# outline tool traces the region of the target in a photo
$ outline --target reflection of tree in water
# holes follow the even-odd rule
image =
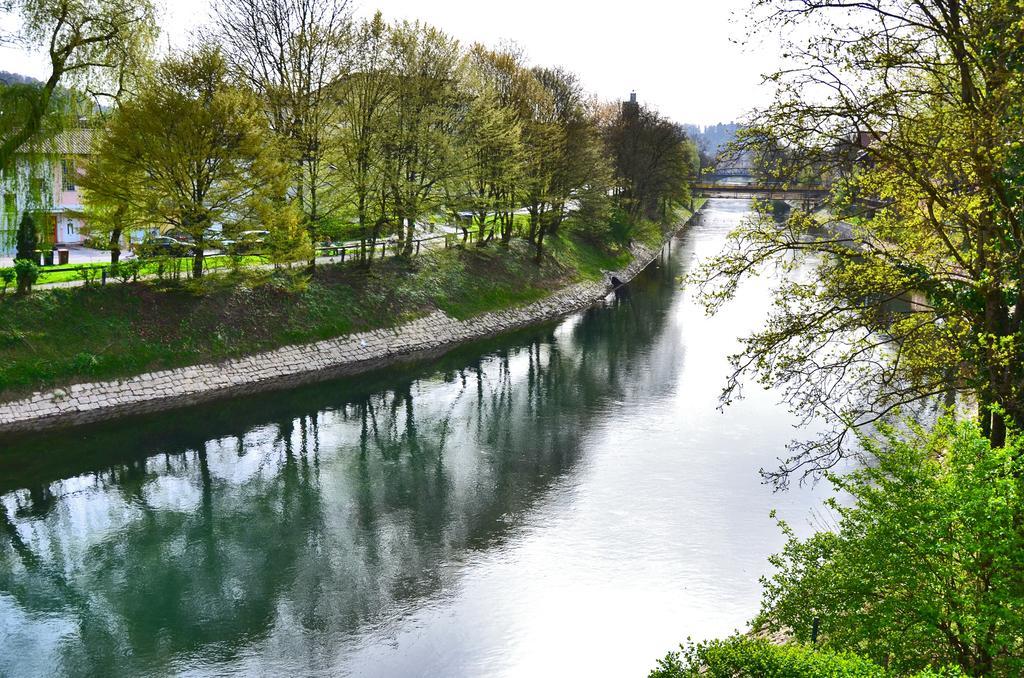
[[[426,596],[441,592],[452,573],[444,565],[462,561],[472,551],[501,542],[558,477],[570,471],[580,458],[584,436],[613,402],[627,398],[635,408],[671,387],[673,374],[652,374],[652,353],[676,350],[665,320],[677,270],[667,265],[638,281],[629,295],[585,312],[578,320],[520,339],[500,340],[489,354],[469,360],[458,355],[440,360],[440,375],[376,383],[341,402],[328,385],[265,398],[274,405],[235,413],[230,406],[205,408],[188,430],[163,428],[158,440],[109,426],[80,443],[86,458],[97,458],[99,448],[134,451],[134,459],[69,479],[7,494],[0,502],[0,611],[12,604],[22,612],[61,619],[67,634],[51,653],[40,653],[33,634],[54,634],[55,625],[25,628],[13,647],[0,650],[0,669],[31,665],[100,674],[169,670],[176,659],[232,662],[242,650],[282,641],[302,664],[333,655],[339,640],[369,621],[401,613]],[[15,654],[34,647],[31,658]]]

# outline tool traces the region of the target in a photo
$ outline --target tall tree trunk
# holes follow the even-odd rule
[[[193,266],[193,278],[198,279],[202,278],[204,266],[205,250],[204,244],[201,239],[196,244],[194,251]]]
[[[310,271],[315,270],[316,266],[317,246],[317,242],[316,237],[317,233],[317,229],[314,222],[310,221],[307,226],[307,232],[312,248],[312,253],[308,263],[308,267]]]
[[[1010,367],[1006,364],[1007,358],[1001,355],[1003,339],[1008,337],[1009,322],[1008,309],[998,281],[986,285],[982,292],[985,305],[983,323],[988,344],[984,349],[987,368],[987,382],[982,399],[988,406],[982,428],[993,447],[1004,447],[1006,440],[1006,432],[1005,409],[1013,407],[1014,389],[1008,374]],[[993,405],[999,408],[994,410]]]
[[[502,245],[508,246],[512,238],[514,227],[514,212],[510,211],[503,215],[501,238]]]
[[[997,412],[992,413],[991,433],[989,437],[990,443],[993,448],[1000,448],[1005,447],[1006,443],[1007,430],[1006,421],[1003,415]]]
[[[562,216],[564,213],[564,203],[561,203],[553,205],[550,213],[552,217],[549,222],[548,233],[553,234],[557,233],[561,224],[563,219]]]
[[[116,228],[111,231],[109,242],[111,259],[111,264],[114,265],[118,264],[121,255],[120,240],[122,233],[122,229]]]
[[[359,261],[364,263],[367,259],[366,249],[367,241],[365,196],[361,191],[358,197],[358,219],[360,239],[360,246]]]
[[[408,257],[412,256],[413,252],[415,233],[415,223],[413,218],[405,218],[405,224],[406,224],[404,245],[402,249],[402,255]]]

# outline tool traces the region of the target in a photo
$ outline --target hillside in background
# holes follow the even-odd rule
[[[34,78],[15,73],[9,72],[4,70],[0,70],[0,82],[10,85],[11,84],[42,84],[42,82]]]
[[[688,137],[695,141],[699,150],[708,158],[715,158],[727,144],[733,140],[741,127],[740,123],[731,122],[705,126],[686,124],[683,127]]]

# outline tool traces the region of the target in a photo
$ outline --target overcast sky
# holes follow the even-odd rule
[[[764,103],[768,92],[759,86],[761,74],[775,67],[777,50],[769,38],[757,45],[740,46],[734,42],[744,37],[742,13],[751,0],[633,0],[612,3],[599,0],[515,0],[500,3],[486,0],[381,0],[355,3],[358,15],[367,16],[379,8],[387,18],[418,18],[434,24],[466,43],[477,41],[492,45],[511,40],[522,46],[534,64],[561,65],[579,74],[589,89],[605,99],[622,99],[635,89],[640,100],[679,122],[706,124],[736,120],[751,107]],[[207,18],[208,0],[167,0],[162,45],[185,45],[190,32]],[[46,73],[45,57],[0,48],[0,68],[42,78]]]

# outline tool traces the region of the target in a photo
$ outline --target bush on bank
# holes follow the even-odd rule
[[[800,644],[774,645],[764,640],[741,637],[682,646],[679,652],[672,652],[658,662],[658,666],[649,674],[649,678],[889,678],[896,675],[869,660],[849,652],[820,649]],[[912,678],[957,678],[964,675],[956,668],[926,669],[914,674]]]
[[[771,559],[777,573],[764,580],[763,622],[771,628],[791,628],[797,640],[808,641],[817,616],[824,645],[836,649],[851,649],[904,675],[931,665],[959,665],[967,675],[1024,676],[1024,459],[1024,439],[1014,434],[1005,447],[993,449],[975,423],[941,419],[932,431],[911,423],[903,430],[882,426],[879,437],[862,441],[866,451],[874,461],[868,468],[830,479],[840,493],[853,501],[828,502],[838,519],[838,529],[798,540],[784,523],[788,541],[782,552]]]
[[[656,676],[693,675],[694,666],[726,667],[713,675],[788,676],[928,675],[931,666],[954,666],[966,676],[1024,676],[1024,437],[1014,432],[1005,447],[993,448],[975,423],[942,418],[931,431],[911,422],[903,428],[880,426],[877,437],[861,441],[871,462],[855,472],[829,478],[840,494],[827,503],[837,519],[837,527],[800,540],[785,523],[780,523],[788,539],[782,552],[770,558],[776,573],[762,580],[764,591],[761,614],[755,625],[769,631],[785,631],[799,643],[808,643],[819,619],[819,650],[812,652],[797,645],[775,650],[762,643],[734,639],[695,646],[664,659]],[[887,672],[858,673],[873,665]],[[830,663],[843,668],[846,673],[829,672]]]

